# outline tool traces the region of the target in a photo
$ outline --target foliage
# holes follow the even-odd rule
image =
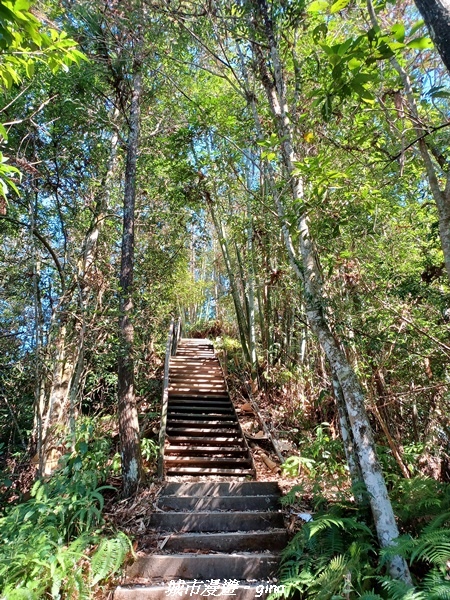
[[[392,492],[396,510],[400,517],[400,528],[410,531],[396,540],[394,546],[380,550],[373,533],[364,522],[367,518],[366,511],[347,500],[325,504],[318,498],[313,497],[310,502],[318,508],[313,521],[303,524],[284,551],[280,571],[281,583],[285,584],[286,596],[291,597],[297,589],[302,598],[328,598],[406,600],[444,599],[448,597],[450,586],[448,582],[448,562],[450,558],[450,513],[447,508],[450,486],[422,477],[417,477],[411,480],[396,479]],[[390,558],[398,554],[408,560],[414,580],[414,588],[408,588],[405,584],[386,575],[384,570]],[[305,492],[305,485],[296,485],[283,499],[284,506],[294,505]],[[403,503],[403,511],[398,507]]]
[[[297,477],[300,473],[304,472],[308,474],[309,478],[319,480],[326,476],[338,475],[343,476],[347,474],[344,465],[343,449],[341,440],[332,436],[329,423],[324,422],[317,426],[311,434],[311,439],[302,439],[299,443],[301,455],[288,457],[281,467],[285,474],[292,477]]]
[[[42,24],[30,10],[31,3],[26,0],[12,0],[2,2],[0,6],[0,79],[4,88],[9,89],[18,84],[25,78],[33,78],[37,63],[45,64],[54,73],[61,69],[68,71],[69,64],[78,63],[86,57],[76,48],[77,43],[64,32],[60,32],[53,28],[45,28]],[[0,196],[6,197],[9,187],[19,194],[16,184],[12,179],[15,175],[20,175],[19,169],[8,164],[8,159],[0,151]],[[8,133],[5,125],[0,124],[0,136],[5,144],[8,140]]]
[[[280,578],[289,597],[296,590],[304,597],[326,600],[343,596],[352,593],[359,595],[368,590],[374,577],[375,546],[372,531],[363,523],[352,517],[339,517],[325,514],[317,517],[312,521],[304,524],[283,552],[280,570]]]
[[[43,598],[91,598],[96,586],[114,574],[121,566],[131,547],[129,539],[121,532],[111,534],[105,527],[103,516],[104,495],[116,491],[110,486],[102,484],[111,470],[110,417],[92,419],[85,417],[78,422],[74,451],[61,459],[61,468],[47,481],[39,480],[32,486],[30,499],[14,506],[3,506],[3,515],[0,519],[0,596],[7,598],[30,598],[37,600]]]
[[[79,470],[68,475],[63,470],[47,482],[37,481],[33,487],[30,500],[8,509],[0,521],[1,548],[0,553],[0,590],[4,598],[30,598],[38,600],[49,596],[53,598],[91,598],[90,589],[117,571],[131,547],[128,538],[120,532],[113,537],[100,537],[103,522],[102,513],[104,502],[102,492],[109,488],[98,485],[98,478],[94,471]]]
[[[157,460],[159,452],[159,447],[157,443],[153,440],[149,438],[141,438],[141,450],[142,456],[147,463],[152,463],[154,464]]]

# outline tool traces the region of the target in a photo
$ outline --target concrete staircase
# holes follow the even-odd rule
[[[147,533],[154,532],[156,539],[154,552],[141,553],[127,571],[125,581],[114,593],[114,600],[161,600],[165,598],[186,596],[200,599],[210,596],[228,596],[240,600],[264,599],[278,588],[274,581],[279,561],[279,553],[288,541],[278,506],[280,491],[276,482],[244,481],[244,477],[254,477],[255,473],[251,456],[230,398],[220,365],[208,340],[181,339],[175,356],[167,354],[161,437],[161,474],[167,479],[157,500],[156,512],[151,513]]]
[[[164,453],[164,470],[166,476],[177,475],[185,475],[254,476],[254,471],[251,456],[233,405],[230,399],[222,371],[211,342],[201,339],[180,339],[175,356],[170,357],[166,438]]]
[[[114,600],[160,600],[164,598],[185,596],[201,598],[208,596],[229,596],[241,600],[251,600],[255,598],[266,598],[277,586],[272,579],[276,574],[280,550],[286,545],[287,539],[282,516],[278,510],[279,490],[276,482],[172,482],[166,483],[158,500],[158,511],[152,514],[149,528],[160,532],[165,548],[154,553],[140,556],[127,571],[125,584],[115,590]]]

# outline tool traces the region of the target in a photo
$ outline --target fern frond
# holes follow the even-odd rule
[[[429,597],[423,592],[409,586],[404,582],[400,580],[394,580],[387,577],[381,578],[382,586],[388,593],[389,600],[429,600]]]
[[[383,599],[380,595],[376,593],[372,590],[373,591],[366,592],[359,596],[359,600],[383,600]]]
[[[280,501],[283,506],[287,506],[295,503],[298,495],[304,495],[305,491],[305,487],[301,484],[299,484],[292,487],[290,491],[282,497]]]
[[[91,561],[92,581],[91,586],[95,585],[100,581],[113,574],[121,567],[127,554],[132,548],[130,540],[123,532],[119,532],[115,538],[105,539],[101,542]]]
[[[446,580],[447,575],[446,570],[434,569],[425,575],[425,576],[421,584],[421,589],[426,593],[429,600],[450,600],[450,581]]]
[[[371,536],[372,532],[369,527],[353,518],[347,517],[331,517],[327,515],[315,520],[307,524],[310,533],[310,537],[314,537],[318,533],[326,529],[329,529],[333,527],[349,532],[361,532]]]
[[[415,550],[411,552],[410,560],[424,560],[432,564],[437,565],[445,564],[450,558],[450,529],[438,529],[422,535],[415,542]]]
[[[436,517],[429,523],[423,528],[423,533],[428,533],[434,531],[434,530],[443,528],[443,524],[450,523],[450,512],[444,512]]]
[[[345,583],[345,577],[348,572],[348,562],[345,556],[339,555],[341,556],[336,556],[315,580],[313,585],[309,591],[310,595],[318,600],[329,600],[339,592]]]

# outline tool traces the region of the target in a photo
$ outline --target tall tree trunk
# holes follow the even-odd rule
[[[133,89],[129,119],[129,132],[127,148],[125,178],[122,247],[120,275],[119,355],[118,360],[118,397],[119,429],[121,449],[123,491],[125,498],[136,492],[142,476],[142,462],[140,448],[140,434],[134,386],[134,362],[133,355],[134,329],[132,320],[133,312],[133,296],[134,242],[135,212],[136,173],[140,126],[140,101],[142,93],[142,76],[139,67],[133,78]]]
[[[399,75],[402,81],[409,107],[412,125],[418,141],[418,146],[424,165],[431,192],[436,204],[439,221],[439,233],[447,275],[450,280],[450,163],[442,152],[431,142],[428,135],[429,131],[422,124],[409,75],[394,55],[390,60],[392,65]],[[449,0],[443,0],[442,4],[438,1],[430,2],[436,9],[433,13],[433,21],[441,8],[446,15],[447,31],[449,20]],[[371,0],[367,0],[367,7],[371,22],[374,27],[378,27],[378,20]],[[436,169],[438,164],[446,184],[441,188],[440,177]],[[442,42],[446,44],[450,38],[447,32]],[[424,7],[428,5],[428,1],[424,0]],[[442,24],[444,30],[446,25]],[[446,52],[450,52],[449,47]]]
[[[374,440],[365,406],[364,394],[357,377],[331,331],[324,313],[325,300],[322,289],[322,278],[305,209],[300,208],[304,201],[303,182],[295,172],[295,163],[301,158],[295,152],[292,127],[288,117],[288,110],[285,79],[272,24],[266,0],[251,0],[255,10],[253,25],[257,30],[262,20],[269,53],[268,58],[262,54],[262,46],[253,42],[253,48],[257,61],[260,78],[266,93],[281,145],[283,163],[291,183],[292,196],[295,204],[300,207],[298,227],[302,265],[299,269],[303,281],[307,318],[324,351],[339,382],[345,399],[363,477],[369,494],[374,521],[381,547],[391,546],[399,535],[397,525],[376,451]],[[395,556],[390,562],[390,572],[392,576],[411,584],[411,579],[406,561],[401,556]],[[269,72],[267,62],[272,66]]]
[[[361,470],[357,459],[353,437],[349,422],[344,398],[340,384],[333,372],[332,379],[333,387],[339,419],[341,435],[352,484],[355,489],[362,480]]]
[[[251,357],[247,338],[248,328],[246,320],[232,266],[227,242],[223,225],[218,218],[215,210],[213,201],[208,190],[204,190],[204,194],[211,216],[218,238],[229,280],[233,300],[235,308],[236,315],[241,343],[245,359],[249,363],[251,363]]]
[[[250,202],[247,203],[247,217],[248,221],[247,228],[247,250],[248,254],[247,259],[247,284],[248,306],[249,345],[251,360],[251,365],[252,373],[254,380],[257,376],[257,364],[256,341],[255,318],[255,284],[254,267],[253,236],[253,219]]]
[[[85,236],[81,255],[76,268],[77,273],[63,295],[52,316],[51,336],[49,346],[52,352],[50,359],[52,366],[50,386],[47,394],[40,394],[41,398],[36,410],[35,429],[41,433],[37,451],[41,475],[49,475],[57,466],[61,454],[57,449],[69,429],[74,440],[76,411],[76,399],[78,395],[84,366],[84,340],[87,327],[86,318],[87,307],[92,296],[92,278],[96,273],[96,252],[100,233],[104,223],[104,217],[109,201],[109,185],[116,163],[116,150],[118,138],[115,134],[111,140],[111,151],[107,169],[96,197],[91,225]],[[78,293],[78,311],[76,317],[72,316],[72,304],[75,300],[75,293]],[[82,327],[78,327],[79,317],[82,321]],[[96,297],[101,296],[101,292],[97,292]],[[42,391],[44,386],[41,381]]]
[[[442,59],[448,71],[450,72],[450,0],[415,0],[415,3],[421,14],[429,30],[431,36]]]

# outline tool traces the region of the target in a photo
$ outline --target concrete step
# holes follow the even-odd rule
[[[160,578],[165,581],[176,579],[194,579],[198,580],[227,579],[231,576],[235,579],[240,580],[252,579],[265,580],[275,575],[279,561],[279,555],[269,552],[264,553],[219,554],[196,554],[186,553],[165,555],[161,554],[154,554],[146,556],[139,556],[135,562],[126,570],[127,579],[151,579]]]
[[[196,511],[189,513],[167,512],[154,513],[150,516],[149,527],[159,531],[174,532],[213,532],[246,531],[264,530],[268,528],[283,528],[283,518],[281,513],[260,511],[248,512],[241,511],[227,512]]]
[[[171,589],[170,584],[150,586],[139,586],[135,585],[118,587],[114,593],[114,600],[167,600],[170,598],[194,598],[197,600],[201,600],[207,597],[205,594],[205,587],[202,587],[196,594],[197,588],[192,587],[199,582],[180,581],[175,580]],[[217,597],[228,598],[230,600],[266,600],[271,593],[283,589],[276,584],[265,581],[257,582],[252,582],[244,581],[239,583],[238,587],[230,587],[227,589],[226,584],[222,589],[212,590]],[[204,585],[208,585],[208,580],[206,580]]]
[[[225,510],[232,511],[249,511],[247,510],[261,511],[278,508],[279,504],[279,495],[250,496],[204,496],[200,497],[196,496],[164,496],[160,495],[157,500],[157,505],[159,508],[180,511],[198,511],[202,512],[207,511]]]
[[[254,469],[234,469],[220,468],[186,467],[170,467],[166,472],[166,476],[204,476],[211,475],[225,477],[231,477],[240,476],[238,477],[254,476],[255,474]]]
[[[181,552],[186,551],[193,552],[197,550],[219,552],[248,552],[257,551],[261,552],[265,550],[276,551],[280,551],[287,545],[287,532],[283,529],[270,529],[263,531],[241,532],[225,532],[212,533],[192,532],[180,534],[171,534],[164,546],[164,551],[177,552]]]
[[[226,401],[231,402],[229,397],[228,392],[220,395],[211,395],[206,393],[202,394],[197,394],[197,399],[196,403],[204,401],[205,402],[218,402],[222,401],[222,402]],[[188,395],[181,392],[179,393],[174,392],[169,394],[169,399],[183,400],[187,400],[192,401],[192,394]]]
[[[180,426],[180,424],[185,424],[189,426],[196,426],[203,427],[201,426],[227,427],[231,427],[238,426],[237,419],[232,415],[228,415],[224,417],[212,417],[208,415],[203,416],[194,416],[193,418],[189,418],[183,415],[179,415],[177,418],[171,415],[168,418],[174,426]]]
[[[224,436],[231,437],[233,434],[237,437],[242,437],[238,428],[227,427],[221,428],[216,426],[214,427],[207,427],[205,426],[201,428],[172,426],[167,424],[167,436],[175,436],[177,435],[195,437],[200,437],[204,436],[209,437],[217,435],[219,437]]]
[[[257,481],[241,482],[221,482],[208,481],[204,482],[167,482],[162,489],[162,495],[167,496],[171,495],[182,496],[212,496],[216,497],[233,496],[249,496],[280,495],[280,490],[277,482],[261,482]]]
[[[201,409],[205,411],[205,414],[181,412],[174,408],[175,409],[169,409],[168,414],[168,418],[173,421],[177,421],[182,420],[191,422],[192,421],[196,422],[201,421],[209,421],[213,423],[220,421],[231,421],[236,422],[236,418],[234,414],[230,412],[229,414],[213,414],[210,412],[207,413],[206,409]]]
[[[189,445],[204,446],[208,446],[218,444],[222,446],[241,446],[246,449],[245,441],[236,431],[234,436],[225,437],[221,436],[215,437],[197,437],[177,435],[172,435],[168,436],[169,444],[176,445],[180,445],[185,444]]]
[[[250,458],[225,457],[207,456],[209,457],[189,456],[171,456],[169,453],[164,459],[167,469],[177,466],[184,467],[225,468],[237,468],[242,469],[251,468],[252,462]]]
[[[204,401],[198,399],[194,401],[191,399],[176,399],[170,398],[168,404],[168,409],[172,410],[176,409],[180,410],[190,410],[194,409],[198,411],[202,410],[206,411],[211,410],[226,411],[233,411],[233,406],[230,400],[226,400],[214,401],[210,400]]]
[[[209,392],[208,393],[204,392],[183,391],[182,389],[173,389],[169,388],[169,403],[173,399],[183,399],[192,402],[194,399],[196,404],[200,401],[206,401],[204,402],[213,401],[226,401],[230,402],[229,398],[227,394],[222,392],[214,394]]]
[[[232,456],[248,456],[248,450],[241,446],[193,446],[195,445],[181,446],[169,445],[165,447],[165,456],[171,455],[172,456],[176,455],[181,456],[185,455],[188,456],[205,456],[209,455]]]

